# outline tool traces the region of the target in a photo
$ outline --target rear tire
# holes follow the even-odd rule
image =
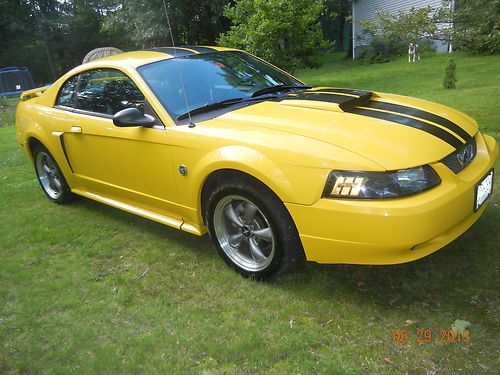
[[[209,193],[205,216],[205,220],[214,244],[223,259],[239,273],[244,276],[261,280],[275,277],[287,271],[304,258],[302,246],[297,230],[289,213],[279,198],[263,184],[248,177],[234,175],[220,183]]]
[[[55,160],[48,150],[43,146],[39,144],[33,148],[33,158],[35,166],[35,170],[41,187],[46,195],[52,202],[60,204],[66,203],[71,200],[74,196],[69,187],[63,174]]]

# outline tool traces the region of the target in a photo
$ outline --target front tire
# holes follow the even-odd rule
[[[276,195],[260,182],[239,176],[230,179],[220,184],[209,194],[205,220],[208,226],[211,237],[222,258],[239,273],[247,277],[252,277],[260,280],[275,277],[292,268],[299,260],[303,259],[303,252],[300,240],[296,228],[290,215],[283,204]]]
[[[65,203],[72,199],[74,195],[72,194],[63,174],[55,160],[48,150],[43,145],[36,145],[33,150],[33,156],[35,168],[39,183],[47,197],[53,202],[60,204]]]

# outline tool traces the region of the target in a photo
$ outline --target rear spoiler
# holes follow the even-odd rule
[[[22,94],[21,92],[20,99],[21,101],[25,101],[33,98],[41,96],[50,86],[45,86],[43,87],[37,88],[25,91]]]

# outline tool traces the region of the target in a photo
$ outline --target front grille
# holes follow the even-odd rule
[[[475,138],[470,138],[472,139],[462,146],[458,148],[453,152],[441,160],[440,162],[446,165],[452,171],[457,174],[463,170],[476,156],[477,148]],[[470,155],[466,150],[468,147],[470,151]],[[464,162],[464,156],[468,157]]]

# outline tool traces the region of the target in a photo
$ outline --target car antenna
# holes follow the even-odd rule
[[[192,121],[191,114],[189,108],[188,101],[182,76],[182,74],[181,70],[178,65],[176,63],[178,71],[181,85],[183,93],[185,103],[189,120],[189,124],[188,127],[192,128],[196,126],[196,124]],[[177,51],[176,48],[172,31],[171,24],[169,19],[168,12],[165,0],[163,0],[163,3],[165,12],[170,35],[171,37],[172,46],[174,50],[174,54],[177,55]],[[175,60],[176,56],[174,56]]]

